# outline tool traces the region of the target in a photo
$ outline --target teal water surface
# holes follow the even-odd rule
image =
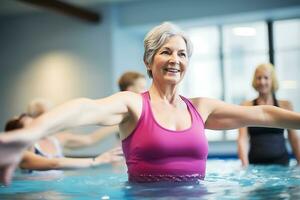
[[[91,199],[138,199],[138,200],[151,199],[219,199],[300,199],[300,168],[295,166],[295,160],[291,161],[291,166],[287,167],[272,165],[274,166],[251,166],[246,169],[241,168],[239,160],[208,160],[207,165],[207,171],[205,180],[195,184],[132,184],[127,182],[127,177],[125,165],[114,166],[108,165],[97,168],[91,169],[68,171],[62,174],[32,175],[16,174],[12,183],[9,187],[0,186],[0,200],[9,199],[63,199],[61,200],[70,199],[82,200]]]

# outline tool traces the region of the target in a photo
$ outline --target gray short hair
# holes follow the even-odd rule
[[[192,54],[193,49],[192,44],[189,37],[177,26],[169,22],[165,22],[155,27],[151,30],[149,31],[144,40],[144,61],[148,66],[148,64],[152,64],[153,60],[154,57],[156,53],[167,41],[170,38],[177,35],[182,37],[186,44],[187,52],[187,56],[190,58]],[[152,78],[152,73],[149,69],[147,72],[150,78]]]

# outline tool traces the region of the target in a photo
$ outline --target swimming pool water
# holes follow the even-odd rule
[[[246,169],[242,169],[238,160],[209,160],[207,164],[207,171],[205,180],[201,181],[197,184],[188,184],[184,185],[174,184],[131,184],[127,182],[127,178],[126,169],[124,165],[114,167],[110,165],[103,166],[98,168],[73,171],[68,171],[61,175],[30,176],[19,173],[17,173],[12,184],[8,187],[0,186],[0,199],[43,199],[47,200],[68,199],[84,200],[89,199],[164,199],[168,200],[173,199],[243,199],[300,199],[300,168],[295,166],[296,162],[293,160],[290,167],[276,166],[251,166]]]

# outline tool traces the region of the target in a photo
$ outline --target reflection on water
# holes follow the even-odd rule
[[[180,184],[171,184],[173,185],[167,184],[148,184],[150,183],[144,184],[133,184],[127,183],[123,189],[124,194],[123,195],[123,199],[145,199],[149,198],[158,199],[181,199],[194,198],[199,199],[200,197],[203,198],[204,196],[209,194],[205,187],[200,183],[191,185],[185,184],[186,185]]]
[[[27,191],[29,192],[24,192],[13,194],[0,194],[0,198],[3,200],[33,200],[37,199],[48,200],[64,200],[73,199],[69,197],[68,196],[61,193],[59,193],[55,191],[36,192],[33,192]]]
[[[44,200],[58,199],[136,199],[205,199],[300,199],[300,167],[266,166],[251,166],[246,169],[241,168],[239,161],[233,160],[209,160],[207,164],[207,174],[205,180],[195,184],[133,184],[127,182],[126,170],[124,166],[112,169],[109,165],[99,168],[65,172],[64,175],[49,178],[41,177],[29,177],[21,174],[17,174],[12,185],[8,187],[0,186],[0,199],[46,199]],[[295,161],[291,164],[295,166]]]

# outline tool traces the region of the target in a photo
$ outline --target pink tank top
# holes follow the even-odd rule
[[[142,93],[143,102],[142,113],[136,127],[130,136],[122,141],[122,145],[128,170],[128,177],[129,181],[138,182],[159,182],[164,181],[185,182],[196,181],[204,179],[205,175],[206,163],[208,151],[208,143],[204,131],[204,124],[200,115],[189,100],[183,97],[181,97],[186,104],[192,119],[191,127],[187,129],[179,131],[169,130],[161,126],[155,119],[152,112],[150,104],[150,97],[149,92]]]

